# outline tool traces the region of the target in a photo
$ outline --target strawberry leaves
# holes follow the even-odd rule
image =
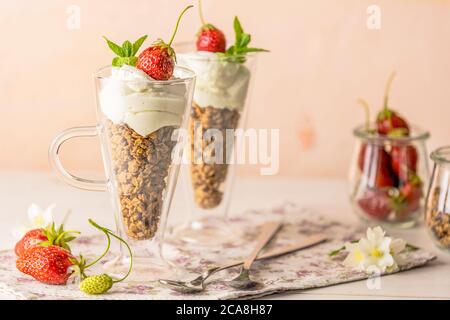
[[[70,248],[67,243],[75,239],[80,232],[72,230],[65,231],[62,223],[57,230],[54,222],[47,227],[43,231],[48,240],[39,243],[39,245],[44,246],[51,246],[53,245],[58,246],[70,251]]]
[[[263,49],[259,48],[247,47],[251,41],[251,34],[245,33],[239,20],[237,16],[234,19],[234,23],[233,25],[235,33],[235,42],[232,46],[227,49],[225,53],[220,53],[218,54],[228,58],[233,62],[244,63],[245,61],[245,54],[255,52],[268,52],[268,50]]]
[[[136,55],[138,51],[146,39],[148,35],[144,35],[133,43],[127,40],[120,46],[106,38],[105,35],[103,38],[106,40],[108,47],[118,56],[112,59],[112,66],[116,67],[120,67],[125,64],[125,65],[136,66],[137,61],[138,59]]]

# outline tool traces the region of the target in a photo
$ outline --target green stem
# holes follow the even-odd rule
[[[90,263],[83,267],[86,269],[91,266],[95,264],[103,258],[108,252],[110,248],[111,240],[108,232],[106,231],[109,230],[100,226],[96,223],[93,220],[89,219],[89,223],[99,230],[105,233],[108,243],[107,241],[107,246],[105,250],[102,255],[97,258],[97,259]]]
[[[388,109],[388,102],[391,86],[392,83],[396,75],[395,71],[393,72],[392,72],[388,79],[385,90],[384,101],[384,110],[387,111]]]
[[[104,257],[109,250],[110,246],[110,236],[114,237],[115,238],[124,244],[127,248],[129,252],[130,256],[130,266],[126,275],[120,279],[116,280],[113,281],[113,283],[121,282],[127,278],[131,272],[133,263],[132,251],[130,247],[127,242],[120,237],[116,235],[110,230],[106,228],[102,227],[96,223],[91,219],[89,219],[89,223],[101,231],[104,232],[107,237],[108,241],[108,244],[106,249],[104,253],[97,259],[93,262],[85,266],[84,270],[85,269],[90,266],[94,264]]]
[[[368,104],[365,100],[361,99],[358,99],[357,102],[361,105],[362,105],[365,111],[365,128],[367,132],[370,131],[370,109]]]
[[[127,242],[123,240],[123,239],[112,233],[109,234],[112,236],[123,243],[127,248],[130,256],[130,265],[128,271],[126,275],[120,279],[114,280],[113,283],[117,283],[122,281],[126,279],[130,274],[132,270],[133,262],[133,256],[132,251],[130,247]]]
[[[170,47],[174,39],[178,29],[179,25],[180,22],[182,17],[187,10],[193,7],[193,5],[189,5],[183,10],[179,16],[176,24],[175,29],[169,42],[168,45]]]
[[[199,16],[203,27],[206,23],[203,15],[202,5],[202,1],[200,0],[198,0],[198,6]]]

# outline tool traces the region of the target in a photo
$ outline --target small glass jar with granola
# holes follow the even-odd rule
[[[450,146],[446,146],[438,149],[431,153],[431,158],[434,163],[431,180],[426,202],[425,223],[432,238],[438,247],[450,253]]]

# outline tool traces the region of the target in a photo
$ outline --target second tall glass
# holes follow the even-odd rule
[[[248,55],[240,57],[227,57],[208,52],[196,52],[178,55],[179,64],[186,66],[193,70],[197,75],[196,85],[188,128],[190,140],[190,146],[187,151],[190,160],[189,164],[184,166],[183,174],[191,213],[189,221],[184,225],[176,229],[176,235],[184,241],[204,245],[215,245],[232,241],[236,231],[231,228],[227,222],[227,216],[235,173],[235,155],[236,129],[245,129],[250,97],[250,90],[253,77],[256,55]]]

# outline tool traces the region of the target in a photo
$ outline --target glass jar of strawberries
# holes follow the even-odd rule
[[[394,75],[391,75],[387,85],[383,108],[378,114],[375,124],[370,123],[369,109],[367,104],[362,100],[358,100],[366,108],[366,124],[355,129],[353,134],[357,139],[354,157],[350,171],[350,193],[352,206],[355,213],[368,222],[390,226],[405,227],[412,227],[422,215],[424,204],[425,190],[429,177],[427,154],[425,142],[429,136],[429,133],[410,126],[405,118],[388,106],[388,92]]]

